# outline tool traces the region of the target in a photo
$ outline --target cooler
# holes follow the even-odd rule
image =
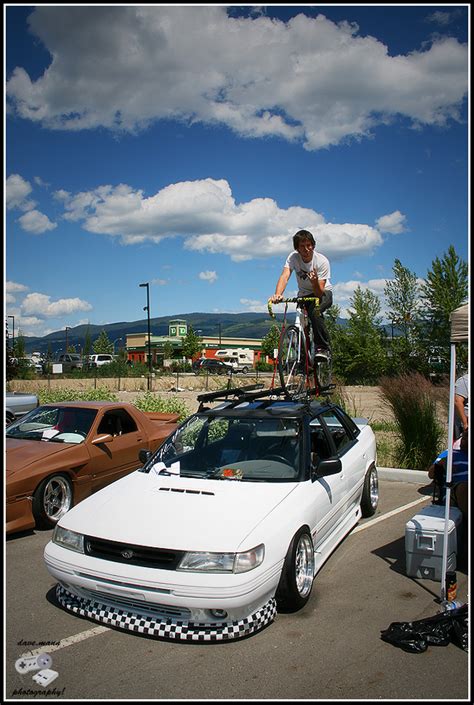
[[[430,505],[423,509],[407,522],[405,530],[406,574],[411,577],[427,578],[441,582],[442,574],[442,561],[444,540],[445,518],[445,507],[440,505]],[[457,529],[460,525],[462,518],[461,511],[455,507],[450,507],[448,525],[447,571],[456,569],[457,535]]]

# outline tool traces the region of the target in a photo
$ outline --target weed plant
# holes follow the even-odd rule
[[[444,430],[438,420],[437,413],[437,403],[439,395],[431,383],[424,376],[417,372],[413,372],[393,377],[382,377],[379,382],[386,404],[392,409],[399,438],[395,448],[395,459],[399,467],[420,470],[426,470],[433,461],[441,449],[444,434]]]

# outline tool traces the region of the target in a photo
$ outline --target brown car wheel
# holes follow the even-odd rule
[[[73,493],[71,483],[67,476],[60,474],[55,474],[44,479],[40,484],[34,493],[32,507],[35,520],[38,527],[47,528],[52,528],[67,511],[72,507],[73,501]]]

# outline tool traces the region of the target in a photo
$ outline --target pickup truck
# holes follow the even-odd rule
[[[5,396],[5,417],[7,425],[13,422],[16,418],[19,418],[39,405],[39,401],[37,396],[33,394],[13,392],[7,392]]]

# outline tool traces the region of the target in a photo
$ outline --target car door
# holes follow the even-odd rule
[[[341,459],[345,484],[345,511],[350,512],[360,501],[360,495],[366,467],[367,455],[360,446],[359,437],[360,431],[351,418],[340,409],[334,408],[325,412],[322,416],[329,430],[336,449],[336,455]]]
[[[141,464],[138,458],[140,448],[148,448],[148,436],[144,430],[139,429],[135,421],[126,409],[105,410],[97,423],[95,437],[107,434],[111,436],[111,441],[90,445],[92,476],[92,492],[97,490],[137,469]]]
[[[338,474],[325,475],[322,469],[318,473],[318,468],[323,461],[337,457],[337,451],[327,427],[318,415],[309,423],[311,458],[312,468],[315,474],[311,487],[311,491],[313,495],[314,517],[314,526],[312,526],[313,539],[316,551],[318,545],[325,541],[335,529],[346,509],[346,484],[344,468]]]

